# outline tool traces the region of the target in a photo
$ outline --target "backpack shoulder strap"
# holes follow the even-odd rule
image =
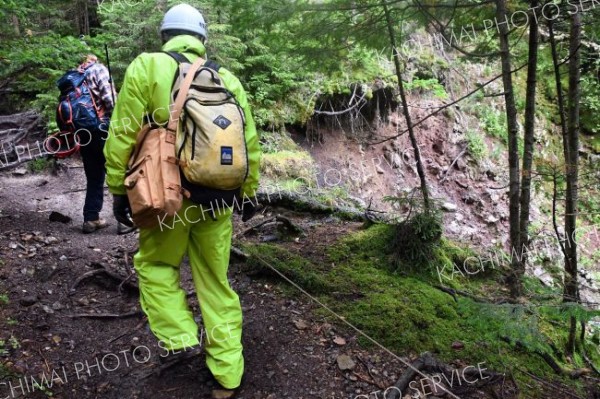
[[[167,129],[173,132],[177,132],[177,126],[184,102],[191,85],[196,73],[205,62],[200,56],[190,67],[179,89],[177,96],[174,101],[170,108],[171,109],[169,123],[168,121]]]
[[[190,61],[182,54],[175,52],[170,51],[168,52],[163,52],[165,53],[172,57],[178,64],[185,63],[190,63]]]
[[[185,63],[191,63],[183,54],[175,52],[170,51],[168,52],[163,52],[165,53],[172,57],[178,64]],[[217,72],[218,72],[221,67],[222,66],[213,60],[207,59],[204,64],[203,67],[205,67],[213,70]]]

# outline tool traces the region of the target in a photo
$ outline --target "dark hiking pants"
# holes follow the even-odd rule
[[[105,136],[102,131],[96,131],[89,133],[86,131],[82,131],[77,134],[81,147],[80,146],[80,153],[83,161],[84,169],[87,181],[86,196],[83,211],[84,221],[94,221],[99,219],[99,215],[103,206],[104,186],[106,170],[105,169],[105,158],[103,152],[105,141]]]

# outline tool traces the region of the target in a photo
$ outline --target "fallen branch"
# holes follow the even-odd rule
[[[144,317],[142,321],[132,329],[127,331],[108,341],[108,343],[112,343],[136,331],[144,326],[147,322],[147,317]]]
[[[593,363],[589,358],[585,352],[584,350],[582,354],[584,359],[590,368],[598,375],[600,375],[600,371]]]
[[[438,285],[433,285],[433,287],[446,293],[450,294],[457,303],[457,300],[456,295],[458,295],[466,297],[471,299],[476,302],[481,303],[494,303],[484,298],[480,297],[479,297],[465,291],[458,290]]]
[[[275,216],[270,218],[264,219],[264,220],[254,225],[249,227],[238,233],[234,235],[233,239],[243,236],[252,231],[268,223],[276,220]]]
[[[361,357],[357,355],[356,357],[365,367],[372,381],[373,382],[367,381],[369,380],[365,379],[362,380],[373,385],[377,387],[382,390],[384,390],[387,388],[384,384],[378,383],[369,366],[366,361],[361,358]],[[354,371],[354,375],[355,375],[359,378],[361,378],[361,376],[355,372]]]
[[[305,234],[304,230],[299,226],[293,222],[289,218],[279,215],[266,219],[236,234],[235,234],[233,238],[238,238],[247,234],[257,229],[262,226],[266,225],[272,222],[278,222],[283,224],[290,232],[298,234],[304,236]]]
[[[465,147],[458,155],[453,161],[450,165],[446,172],[444,176],[439,182],[440,184],[444,182],[448,177],[453,167],[460,158],[466,153],[467,149],[467,147]]]
[[[245,261],[249,258],[249,256],[241,250],[239,248],[232,246],[230,250],[231,254]]]
[[[299,234],[300,235],[305,236],[306,234],[302,228],[293,222],[288,218],[277,214],[276,219],[277,221],[282,223],[291,233]]]
[[[277,190],[276,192],[261,192],[257,193],[256,198],[260,204],[284,208],[299,212],[309,213],[321,215],[335,215],[345,220],[356,221],[365,221],[365,216],[364,211],[355,208],[339,206],[326,205],[314,199],[307,196],[303,196],[290,191]]]
[[[395,389],[390,391],[389,399],[399,399],[399,392],[406,392],[410,382],[414,380],[418,373],[418,372],[422,370],[428,365],[432,366],[436,362],[431,353],[426,352],[410,364],[412,367],[407,368],[394,385]]]
[[[435,373],[430,378],[435,387],[436,381],[434,377],[440,378],[437,384],[442,381],[440,374],[444,376],[447,382],[449,377],[453,380],[455,374],[463,377],[467,376],[476,379],[476,382],[470,383],[468,387],[452,387],[444,389],[447,391],[465,391],[487,385],[496,381],[500,378],[504,378],[503,374],[473,368],[472,371],[469,367],[462,369],[455,369],[448,365],[438,360],[429,352],[425,352],[411,364],[411,367],[405,370],[394,386],[396,389],[390,392],[388,399],[400,399],[397,395],[401,392],[406,392],[411,380],[412,382],[421,370],[430,373]]]
[[[104,313],[104,314],[100,313],[78,314],[69,315],[68,317],[75,318],[83,318],[106,319],[120,319],[134,317],[143,315],[143,313],[140,309],[135,311],[132,311],[127,313],[121,314]]]
[[[75,193],[79,192],[83,192],[87,190],[87,188],[83,188],[79,189],[75,189],[71,190],[63,191],[63,194]],[[109,188],[106,186],[104,186],[103,189],[106,190]]]

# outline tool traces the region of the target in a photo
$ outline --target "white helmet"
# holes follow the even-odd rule
[[[192,32],[201,36],[207,39],[207,33],[206,24],[202,14],[195,8],[187,4],[179,4],[168,10],[164,16],[160,30],[162,32],[169,30],[182,30]]]

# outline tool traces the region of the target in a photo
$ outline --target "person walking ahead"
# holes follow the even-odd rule
[[[106,126],[113,110],[115,97],[114,88],[110,81],[108,69],[100,63],[95,55],[89,54],[78,68],[79,72],[86,73],[86,82],[95,100],[96,108],[101,124],[95,129],[78,131],[79,140],[84,144],[80,148],[87,183],[86,194],[83,211],[84,221],[82,228],[83,233],[90,233],[107,226],[107,222],[99,217],[103,204],[105,173],[105,161],[103,150],[107,132]],[[85,137],[87,132],[90,137]]]
[[[134,258],[134,265],[139,279],[141,304],[154,334],[159,340],[159,346],[175,353],[187,348],[199,346],[198,327],[186,301],[186,293],[180,286],[180,264],[185,254],[189,257],[193,279],[200,305],[206,335],[205,344],[207,366],[219,384],[232,395],[240,385],[244,369],[241,339],[242,315],[239,298],[229,285],[227,274],[232,235],[231,210],[216,212],[209,215],[185,197],[182,208],[178,213],[185,223],[173,223],[172,228],[161,226],[151,229],[140,229],[139,251]],[[168,121],[171,90],[178,63],[168,52],[180,53],[191,62],[205,55],[206,26],[202,14],[190,5],[182,4],[170,9],[165,15],[160,29],[163,43],[163,53],[142,53],[129,65],[113,116],[105,149],[107,164],[107,183],[114,198],[113,209],[117,220],[127,220],[130,211],[124,186],[124,175],[136,138],[136,122],[149,115],[157,123],[164,124]],[[252,198],[258,187],[260,149],[257,134],[245,91],[237,78],[225,68],[221,68],[218,75],[242,108],[245,119],[245,136],[248,158],[248,176],[241,188],[241,194]],[[253,215],[254,208],[245,204],[243,211],[245,220]]]

